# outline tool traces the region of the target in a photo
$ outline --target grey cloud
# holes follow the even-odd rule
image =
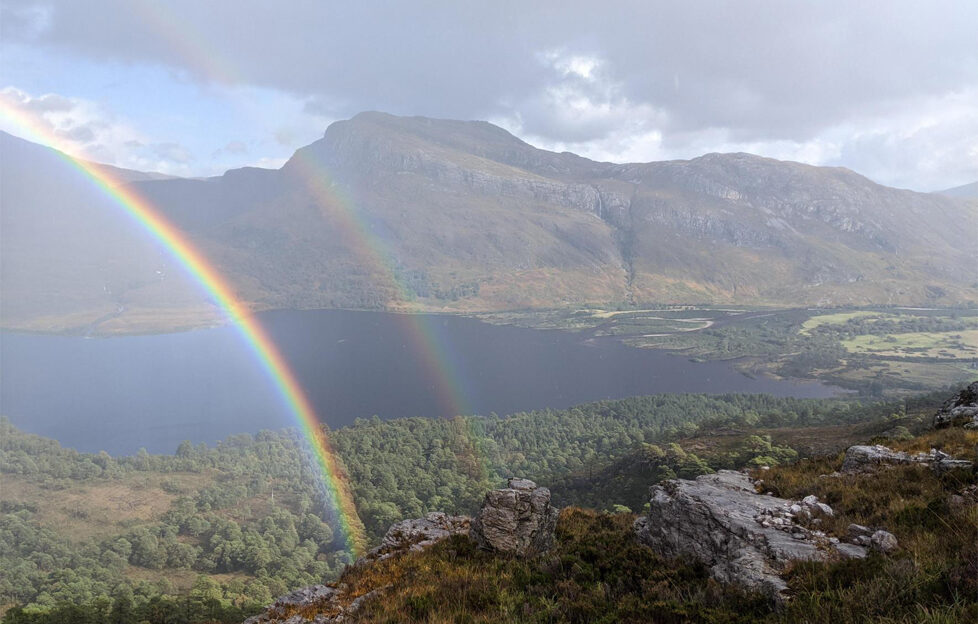
[[[242,154],[247,152],[248,150],[247,146],[241,141],[234,140],[230,142],[224,147],[224,151],[231,154]]]
[[[31,100],[27,105],[28,109],[41,114],[49,112],[68,112],[75,108],[75,104],[65,97],[57,94],[47,94]]]
[[[179,144],[170,142],[164,142],[151,145],[149,147],[152,153],[159,159],[173,162],[179,164],[186,164],[193,160],[193,157],[187,148]]]
[[[234,140],[229,142],[223,147],[212,152],[211,159],[218,159],[227,155],[240,155],[248,153],[248,147],[243,141]]]
[[[932,95],[978,86],[977,3],[966,0],[767,2],[757,0],[690,2],[628,0],[613,2],[459,2],[444,0],[429,3],[296,1],[281,3],[234,0],[176,0],[166,3],[96,0],[85,2],[52,1],[42,23],[23,19],[4,25],[5,38],[64,49],[94,59],[161,63],[184,71],[201,82],[244,83],[279,89],[305,99],[307,112],[340,118],[366,109],[457,118],[517,117],[527,134],[569,143],[610,138],[630,127],[662,131],[662,147],[682,152],[690,136],[717,128],[733,141],[804,141],[853,117]],[[601,63],[594,81],[558,71],[540,58],[554,52],[597,59]],[[17,14],[31,15],[31,1],[7,2]],[[593,110],[577,111],[569,102],[575,96],[591,102]]]
[[[67,139],[81,143],[90,143],[96,140],[96,135],[93,129],[88,125],[77,125],[63,131],[63,133]]]

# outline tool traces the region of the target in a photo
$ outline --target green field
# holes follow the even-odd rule
[[[965,330],[956,332],[929,332],[876,335],[860,335],[842,343],[849,352],[895,357],[920,357],[944,359],[970,360],[978,355],[978,330]]]
[[[867,310],[860,310],[860,311],[825,314],[813,316],[804,322],[801,327],[801,333],[810,334],[813,330],[821,326],[828,325],[841,325],[852,319],[860,319],[891,317],[895,315]]]

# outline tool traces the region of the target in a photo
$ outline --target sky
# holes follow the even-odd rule
[[[278,167],[298,148],[319,138],[330,123],[369,109],[404,115],[492,121],[534,145],[605,161],[634,162],[695,157],[705,153],[742,151],[818,165],[845,166],[884,184],[928,192],[978,181],[978,2],[971,0],[719,1],[684,2],[634,1],[406,1],[102,0],[0,0],[0,97],[2,104],[34,115],[78,155],[124,167],[188,176],[209,176],[243,165]],[[1,115],[0,129],[24,135]]]

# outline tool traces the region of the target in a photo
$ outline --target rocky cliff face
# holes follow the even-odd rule
[[[365,113],[330,126],[323,139],[299,151],[279,173],[290,206],[301,201],[315,206],[324,220],[341,208],[356,214],[384,244],[395,262],[427,281],[420,291],[421,299],[441,299],[446,305],[479,309],[608,300],[717,301],[840,304],[978,300],[973,268],[978,260],[978,215],[971,204],[938,195],[917,193],[882,187],[846,169],[815,167],[743,154],[710,154],[687,161],[634,164],[597,163],[571,154],[558,154],[534,148],[492,124]],[[322,241],[341,257],[350,250],[324,232]],[[331,206],[330,188],[346,199],[346,207]],[[280,231],[279,215],[265,226]],[[447,303],[446,293],[465,293]],[[309,223],[303,232],[317,232],[316,223]],[[260,207],[248,220],[266,212]]]

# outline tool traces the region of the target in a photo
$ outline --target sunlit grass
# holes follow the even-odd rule
[[[861,335],[842,341],[843,346],[850,352],[870,354],[882,356],[906,356],[955,359],[963,359],[978,356],[978,328],[960,331],[900,333],[884,335]]]

